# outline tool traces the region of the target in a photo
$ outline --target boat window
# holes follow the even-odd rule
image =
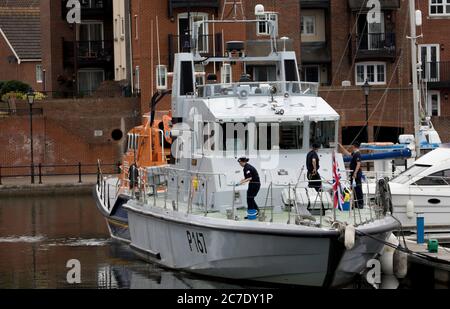
[[[219,150],[230,151],[240,151],[248,149],[248,129],[246,123],[227,123],[221,125],[221,130],[223,141],[223,149]]]
[[[414,183],[413,184],[413,185],[424,186],[445,186],[450,184],[450,170],[443,170],[422,178]]]
[[[319,122],[310,122],[310,147],[314,143],[320,144],[321,148],[333,148],[336,146],[335,133],[336,124],[335,121],[323,121]]]
[[[399,175],[395,177],[390,181],[392,182],[401,184],[405,184],[419,175],[430,167],[430,165],[414,165]]]
[[[303,123],[273,123],[271,124],[258,124],[258,131],[257,150],[269,150],[277,148],[281,150],[303,149]]]

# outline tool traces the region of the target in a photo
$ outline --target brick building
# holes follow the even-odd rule
[[[440,1],[429,1],[419,1],[419,7],[423,14],[423,26],[419,29],[418,34],[423,34],[423,37],[418,40],[418,54],[419,60],[422,64],[422,72],[420,77],[427,92],[422,99],[428,115],[432,116],[433,123],[445,142],[450,142],[450,104],[449,100],[450,88],[450,38],[449,34],[450,24],[450,1],[446,0]]]
[[[382,0],[380,22],[371,25],[367,23],[367,0],[349,0],[345,1],[315,0],[262,1],[250,0],[241,3],[237,10],[238,16],[243,13],[247,19],[255,19],[254,8],[256,4],[264,4],[267,17],[276,21],[278,38],[288,37],[288,49],[293,49],[297,52],[302,80],[322,83],[321,95],[342,115],[342,142],[347,143],[356,138],[365,141],[365,98],[361,87],[367,79],[372,86],[368,99],[369,137],[370,141],[396,141],[397,134],[413,132],[410,43],[405,37],[409,34],[408,1]],[[141,93],[141,110],[146,111],[156,86],[155,73],[157,63],[167,65],[170,72],[174,53],[190,47],[191,42],[190,31],[195,21],[209,19],[219,19],[223,16],[229,17],[233,10],[233,1],[186,1],[172,0],[155,2],[151,1],[131,0],[134,88]],[[200,31],[204,36],[200,45],[204,47],[205,55],[221,54],[224,42],[231,40],[245,40],[248,55],[259,54],[267,50],[267,30],[253,24],[243,25],[216,24],[214,29],[211,24]],[[259,75],[270,77],[270,68],[247,67],[247,72],[257,81]],[[233,68],[235,81],[240,73],[239,68]],[[216,69],[217,77],[222,77],[222,67]],[[169,109],[169,100],[165,100],[164,108]]]
[[[43,77],[40,40],[41,36],[40,25],[39,6],[39,2],[21,1],[10,1],[6,7],[6,3],[0,3],[0,80],[19,80],[25,82],[38,91],[43,91]]]

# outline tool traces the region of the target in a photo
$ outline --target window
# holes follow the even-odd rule
[[[311,66],[303,66],[302,71],[302,79],[303,81],[312,82],[316,82],[316,83],[320,82],[320,67],[317,65],[313,65]]]
[[[138,66],[136,66],[135,71],[135,90],[138,92],[140,92],[140,67]]]
[[[81,0],[80,3],[82,8],[103,8],[103,0]]]
[[[450,170],[443,170],[424,177],[414,183],[413,184],[413,185],[424,186],[443,186],[447,185],[447,187],[450,183]]]
[[[38,83],[42,83],[43,81],[43,74],[42,65],[36,65],[36,82]]]
[[[78,73],[78,89],[81,94],[85,94],[90,95],[95,91],[104,80],[104,71],[99,69],[86,69],[84,70],[80,70]]]
[[[232,77],[232,70],[231,65],[226,63],[227,64],[223,64],[221,71],[221,83],[224,84],[231,84],[232,80],[231,75]]]
[[[421,78],[429,82],[440,82],[440,66],[439,68],[440,60],[440,44],[420,44],[418,50],[418,55],[421,62],[422,66]]]
[[[360,63],[356,64],[356,70],[355,68],[356,78],[356,85],[363,85],[366,80],[371,84],[386,84],[386,63],[375,63],[369,62],[367,63]]]
[[[135,40],[138,40],[139,38],[139,30],[138,19],[138,15],[134,15],[135,23]]]
[[[259,81],[260,82],[271,81],[275,81],[277,80],[276,75],[276,66],[257,66],[253,67],[253,73],[252,75],[255,82]]]
[[[450,0],[429,0],[429,11],[431,16],[446,16],[450,15]]]
[[[430,165],[414,165],[402,173],[391,180],[391,182],[402,184],[405,184],[424,171],[430,167]]]
[[[266,14],[257,16],[257,19],[262,21],[257,23],[257,35],[270,35],[272,34],[271,27],[268,22],[265,21],[269,20],[272,21],[274,26],[273,31],[276,37],[278,34],[278,17],[277,13],[264,13]]]
[[[441,112],[440,103],[440,92],[438,91],[430,91],[428,94],[427,114],[430,116],[440,116]]]
[[[315,27],[315,16],[302,16],[301,19],[301,34],[304,35],[315,35],[316,32]]]
[[[255,144],[258,150],[272,150],[279,149],[284,150],[303,149],[303,123],[280,123],[282,124],[274,123],[259,123],[257,129],[258,138]]]
[[[157,83],[156,88],[159,90],[163,90],[167,89],[167,66],[163,65],[157,65],[156,70],[156,77]],[[139,68],[138,66],[137,69]]]
[[[190,13],[183,13],[178,15],[179,52],[190,52],[191,48],[196,48],[201,53],[207,53],[209,48],[208,41],[208,24],[199,22],[208,21],[208,13],[203,13],[194,12]],[[194,36],[198,38],[196,42],[191,41]],[[193,43],[196,46],[192,46]]]

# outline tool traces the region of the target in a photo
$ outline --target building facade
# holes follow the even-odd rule
[[[450,24],[450,0],[436,1],[430,0],[419,2],[419,7],[423,14],[423,25],[417,33],[424,35],[418,41],[418,53],[419,61],[422,65],[422,71],[420,76],[423,86],[426,91],[422,97],[423,105],[425,114],[432,117],[433,123],[445,142],[450,142],[450,103],[449,99],[450,89],[450,38],[449,34]]]
[[[37,91],[42,91],[44,81],[40,41],[41,39],[39,7],[37,4],[16,1],[12,1],[7,7],[5,4],[0,4],[0,81],[11,80],[18,80],[26,83]]]
[[[127,1],[99,0],[80,0],[80,23],[71,23],[69,17],[72,13],[73,6],[66,0],[60,1],[40,1],[42,38],[43,65],[47,73],[46,92],[57,97],[85,96],[94,94],[101,95],[108,95],[108,87],[100,87],[106,81],[126,81],[120,85],[125,88],[129,79],[128,60],[130,56],[126,39],[128,24],[129,7]]]

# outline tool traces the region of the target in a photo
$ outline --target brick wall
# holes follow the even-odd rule
[[[120,159],[125,146],[127,132],[133,127],[140,123],[139,108],[139,101],[135,98],[108,98],[105,99],[57,100],[38,102],[35,107],[43,109],[43,116],[34,116],[33,121],[34,156],[36,164],[73,164],[79,162],[86,164],[95,164],[98,158],[105,162],[116,162]],[[15,116],[3,118],[0,124],[0,144],[3,145],[3,150],[0,154],[0,165],[20,165],[29,164],[30,156],[30,130],[28,117]],[[123,138],[118,141],[113,140],[111,134],[114,129],[120,129],[123,133]],[[17,108],[25,108],[26,102],[17,102]],[[93,136],[96,130],[103,131],[103,136]]]

